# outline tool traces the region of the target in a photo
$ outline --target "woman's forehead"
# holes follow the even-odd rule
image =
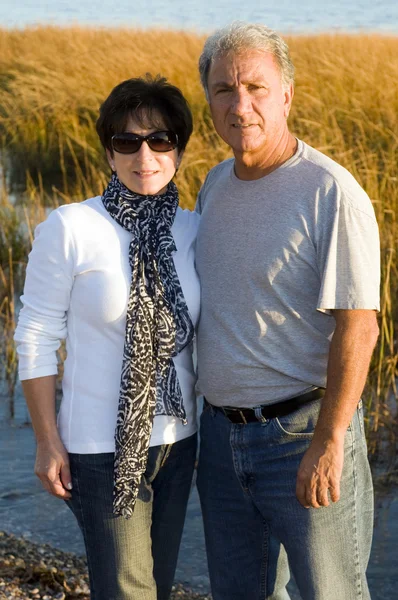
[[[131,112],[128,117],[126,125],[130,128],[131,127],[138,126],[144,129],[167,129],[165,119],[162,115],[158,109],[150,109],[146,107],[138,108]]]

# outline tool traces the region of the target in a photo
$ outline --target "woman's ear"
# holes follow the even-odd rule
[[[176,163],[176,167],[175,174],[177,173],[181,163],[184,153],[184,151],[181,151],[178,155]]]
[[[114,171],[116,170],[115,167],[113,155],[109,149],[106,149],[106,154],[108,162],[112,171]]]

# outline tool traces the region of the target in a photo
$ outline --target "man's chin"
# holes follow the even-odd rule
[[[229,140],[224,140],[233,150],[235,152],[242,153],[249,152],[253,152],[257,150],[261,147],[261,140],[258,139],[258,136],[251,136],[247,134],[243,135],[236,134],[235,136],[229,136]]]
[[[238,143],[230,144],[232,149],[235,154],[239,154],[240,155],[253,153],[259,150],[261,145],[259,143],[255,143],[254,141],[250,143],[247,139]]]

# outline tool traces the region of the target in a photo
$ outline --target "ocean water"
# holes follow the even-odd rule
[[[0,27],[19,28],[40,24],[67,25],[74,24],[109,27],[120,26],[146,28],[152,27],[195,30],[203,32],[209,32],[234,20],[239,20],[263,23],[282,33],[353,32],[374,32],[397,35],[398,31],[398,0],[300,0],[278,0],[186,0],[120,0],[113,2],[106,0],[27,0],[0,0]]]

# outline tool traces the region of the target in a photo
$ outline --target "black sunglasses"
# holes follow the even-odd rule
[[[178,143],[178,137],[173,131],[156,131],[146,136],[142,136],[134,133],[120,133],[113,135],[111,139],[113,151],[123,154],[131,154],[139,151],[144,141],[146,142],[151,150],[157,152],[168,152],[176,148]]]

